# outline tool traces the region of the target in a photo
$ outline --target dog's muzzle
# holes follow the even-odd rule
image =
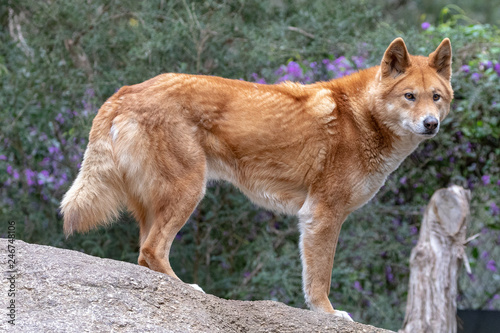
[[[439,121],[436,117],[432,116],[427,116],[423,121],[423,125],[425,129],[425,132],[422,134],[429,135],[433,135],[437,133],[439,126]]]

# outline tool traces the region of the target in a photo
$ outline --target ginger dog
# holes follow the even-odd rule
[[[449,39],[444,39],[436,50],[427,57],[410,55],[402,39],[397,37],[387,49],[379,65],[339,79],[307,85],[289,82],[276,85],[265,85],[215,77],[180,74],[164,74],[139,84],[123,87],[106,101],[95,117],[80,172],[61,203],[65,233],[84,232],[113,220],[124,206],[133,213],[140,226],[140,247],[139,264],[177,278],[169,263],[169,252],[175,236],[203,197],[207,180],[224,180],[232,183],[255,203],[270,210],[299,216],[303,285],[306,302],[312,310],[327,312],[349,319],[348,313],[334,310],[328,298],[335,251],[342,224],[348,215],[371,199],[384,183],[387,177],[424,140],[432,137],[438,132],[440,124],[449,112],[453,93],[450,83],[452,50]]]

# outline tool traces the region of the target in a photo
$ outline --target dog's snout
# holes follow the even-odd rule
[[[436,117],[432,116],[429,116],[425,118],[423,122],[424,126],[428,131],[432,131],[436,129],[439,123],[438,119]]]

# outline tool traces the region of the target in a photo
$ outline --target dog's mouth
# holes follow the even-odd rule
[[[414,134],[415,135],[426,138],[430,138],[434,136],[438,133],[440,127],[438,125],[436,128],[432,129],[427,129],[420,126],[416,126],[409,123],[404,123],[403,126],[406,130]]]
[[[407,130],[414,135],[416,135],[428,139],[426,138],[431,138],[435,136],[438,133],[439,129],[429,130],[416,130],[410,127],[409,129],[407,126]]]
[[[434,136],[438,133],[438,129],[434,129],[436,130],[427,130],[422,133],[418,133],[421,135],[425,137],[429,137],[429,138]]]

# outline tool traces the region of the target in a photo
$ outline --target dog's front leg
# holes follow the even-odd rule
[[[348,314],[344,311],[334,310],[328,298],[330,287],[332,270],[335,252],[339,234],[343,222],[347,215],[336,212],[329,205],[317,202],[308,197],[308,198],[298,213],[301,236],[300,237],[300,246],[303,269],[302,273],[303,279],[303,288],[306,302],[311,310],[331,313],[346,319],[352,320]]]

